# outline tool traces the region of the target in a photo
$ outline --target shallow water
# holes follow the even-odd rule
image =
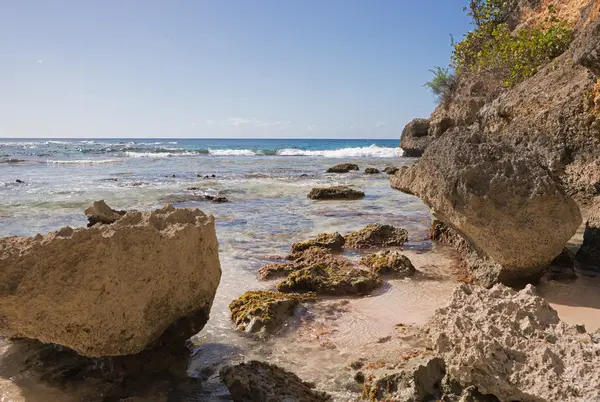
[[[363,175],[363,168],[410,165],[414,160],[401,157],[395,143],[383,142],[317,143],[279,141],[235,144],[189,142],[174,145],[169,141],[131,143],[127,141],[87,143],[64,141],[53,143],[31,141],[19,144],[4,142],[0,144],[0,152],[5,159],[0,165],[0,235],[31,235],[56,230],[65,225],[84,226],[86,222],[83,210],[93,200],[104,199],[114,208],[147,210],[171,203],[178,207],[199,208],[215,216],[223,274],[208,324],[193,340],[196,347],[188,372],[191,377],[201,377],[209,361],[226,357],[232,360],[257,358],[274,362],[294,371],[303,378],[334,394],[337,400],[357,400],[359,394],[339,375],[345,364],[363,353],[364,348],[393,333],[396,324],[423,324],[439,306],[445,305],[455,285],[451,275],[454,263],[452,250],[432,245],[426,238],[431,217],[428,208],[418,199],[391,189],[387,174]],[[293,242],[306,239],[321,232],[349,232],[377,222],[400,226],[410,231],[406,253],[421,274],[409,279],[387,281],[385,286],[370,296],[345,300],[332,298],[311,305],[276,338],[257,339],[236,330],[229,319],[228,303],[249,289],[270,289],[275,283],[257,281],[256,273],[270,255],[285,255]],[[31,373],[19,371],[19,355],[0,361],[0,401],[81,401],[80,391],[89,393],[91,388],[50,389]],[[575,291],[560,284],[550,284],[540,290],[552,300],[566,321],[586,320],[600,311],[593,301],[595,287],[589,284],[589,310],[571,306],[559,296]],[[367,197],[357,201],[312,201],[305,197],[313,186],[352,185],[364,191]],[[341,162],[357,163],[362,171],[340,175],[324,173],[326,168]],[[214,387],[189,400],[218,400],[223,391],[217,383]],[[226,196],[230,202],[216,205],[203,199],[205,194]],[[14,183],[17,178],[26,183]]]

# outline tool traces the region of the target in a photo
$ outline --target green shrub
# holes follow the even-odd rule
[[[468,13],[473,16],[477,29],[467,34],[463,41],[455,44],[452,58],[452,62],[457,72],[467,71],[488,72],[499,78],[503,86],[510,87],[535,74],[539,68],[561,54],[567,49],[573,38],[572,31],[566,21],[557,18],[553,7],[549,6],[550,16],[544,23],[537,26],[519,29],[515,33],[511,31],[506,21],[508,17],[507,10],[511,9],[510,2],[495,0],[471,0],[472,10]]]
[[[432,80],[424,84],[424,86],[428,87],[437,98],[439,103],[447,104],[451,99],[456,87],[456,75],[447,68],[437,66],[430,70],[434,75]]]

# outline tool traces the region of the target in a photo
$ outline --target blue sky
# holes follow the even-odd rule
[[[436,65],[446,66],[451,51],[449,33],[459,39],[470,27],[462,8],[468,0],[179,0],[175,1],[159,0],[21,0],[3,2],[0,22],[0,137],[195,137],[398,138],[403,125],[415,117],[426,117],[436,106],[432,95],[421,85],[432,77],[428,70]]]

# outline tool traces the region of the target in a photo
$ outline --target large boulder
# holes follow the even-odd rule
[[[67,346],[82,355],[92,357],[135,354],[154,344],[168,328],[170,332],[175,328],[184,339],[198,332],[206,322],[221,275],[214,218],[196,209],[178,209],[169,206],[152,212],[130,211],[111,225],[96,225],[87,229],[74,229],[66,227],[56,232],[32,237],[7,237],[0,240],[0,335],[13,338],[31,338],[43,342]]]
[[[557,312],[543,299],[535,295],[531,284],[519,293],[499,283],[490,290],[476,286],[462,285],[456,289],[448,306],[437,310],[427,326],[434,350],[445,362],[447,375],[465,387],[476,386],[481,393],[493,395],[502,401],[543,402],[559,401],[571,402],[600,400],[600,368],[598,364],[599,345],[597,338],[586,332],[584,326],[570,326],[560,321]]]
[[[429,132],[430,124],[428,119],[416,118],[406,125],[402,132],[400,146],[404,152],[404,156],[411,157],[417,157],[421,156],[433,138],[428,136]]]
[[[581,222],[581,214],[577,205],[545,168],[540,165],[534,156],[521,152],[506,143],[490,141],[470,130],[454,130],[432,143],[421,159],[411,168],[397,172],[391,181],[392,187],[418,196],[431,207],[436,217],[466,239],[481,256],[490,258],[502,267],[498,274],[498,280],[505,282],[539,275],[562,251],[566,243],[576,231]]]
[[[600,200],[596,200],[595,202],[589,210],[587,214],[588,218],[584,232],[582,244],[575,257],[584,264],[593,266],[600,269]]]

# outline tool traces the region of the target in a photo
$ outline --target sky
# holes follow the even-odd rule
[[[422,85],[431,78],[430,68],[447,65],[451,51],[450,34],[458,39],[471,28],[462,8],[468,0],[94,0],[20,0],[3,2],[0,19],[0,138],[46,137],[111,138],[398,138],[404,125],[415,117],[427,117],[436,105],[434,96]]]

